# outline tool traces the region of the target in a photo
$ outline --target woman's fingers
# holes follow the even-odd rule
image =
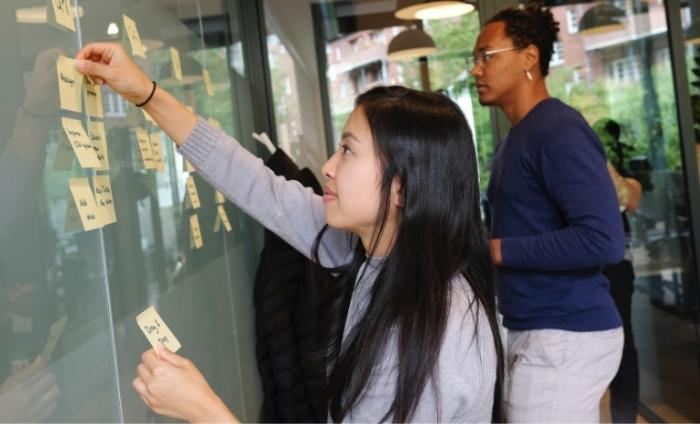
[[[107,65],[100,63],[88,60],[84,60],[78,59],[75,63],[76,69],[82,73],[87,75],[93,78],[99,78],[105,81],[110,81],[112,74],[112,69]]]
[[[132,382],[132,386],[137,393],[141,396],[143,397],[147,397],[149,393],[146,385],[145,382],[138,377],[136,377]]]
[[[93,58],[100,58],[100,60],[105,60],[109,63],[117,45],[113,43],[89,43],[80,50],[76,56],[76,59],[81,60],[96,60]]]
[[[155,368],[162,362],[158,357],[157,352],[153,349],[149,349],[142,354],[141,359],[144,366],[152,373]]]
[[[183,367],[186,363],[186,359],[176,354],[171,352],[163,345],[159,345],[157,348],[161,359],[173,365],[179,367]]]
[[[137,370],[137,374],[140,379],[145,382],[147,382],[151,379],[152,374],[148,368],[142,363],[138,365]]]
[[[97,84],[107,85],[130,102],[139,103],[147,98],[152,89],[152,82],[131,59],[122,46],[116,43],[92,43],[85,46],[76,56],[75,66],[79,72],[86,75]]]

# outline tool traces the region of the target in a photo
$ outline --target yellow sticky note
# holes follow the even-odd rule
[[[206,94],[209,96],[213,96],[214,92],[212,83],[210,75],[207,69],[203,69],[203,79],[204,81]]]
[[[160,344],[164,345],[168,350],[174,353],[178,351],[181,347],[181,344],[169,328],[162,319],[153,306],[149,306],[146,310],[140,313],[136,318],[137,323],[139,327],[153,347],[157,351],[157,346]]]
[[[165,171],[165,163],[163,155],[162,147],[161,142],[161,133],[150,133],[150,138],[153,155],[155,166],[156,171]]]
[[[6,380],[0,387],[0,396],[10,392],[16,389],[18,385],[26,383],[37,376],[38,373],[42,371],[49,362],[51,357],[65,326],[67,320],[67,316],[63,317],[50,326],[50,333],[41,356],[43,361],[37,361],[19,371]]]
[[[193,209],[198,209],[201,205],[194,179],[192,176],[188,176],[186,183],[186,187],[190,204]]]
[[[100,212],[104,225],[107,225],[116,222],[116,215],[113,196],[111,186],[109,175],[97,175],[93,176],[93,183],[96,203],[99,212]]]
[[[51,325],[50,329],[50,333],[44,348],[42,355],[42,359],[47,363],[51,357],[53,352],[64,329],[67,320],[67,316],[63,317]]]
[[[141,156],[143,163],[145,169],[156,169],[150,138],[147,131],[139,127],[136,131],[136,136]]]
[[[101,88],[93,83],[87,78],[85,76],[83,83],[83,92],[85,96],[86,106],[86,113],[90,116],[98,118],[104,118]]]
[[[226,200],[224,195],[220,191],[216,190],[215,194],[215,198],[216,204],[221,204],[225,203]]]
[[[212,125],[213,126],[217,128],[217,129],[221,129],[222,128],[220,122],[217,120],[213,118],[209,118],[208,120]]]
[[[142,43],[135,21],[134,21],[126,15],[124,13],[123,18],[123,24],[125,33],[130,45],[134,56],[139,56],[145,59],[145,49]]]
[[[104,124],[103,122],[90,121],[88,125],[88,133],[97,157],[101,165],[96,170],[104,171],[109,170],[108,154]]]
[[[176,80],[181,82],[183,79],[181,64],[180,57],[178,50],[170,46],[171,67],[172,77]]]
[[[220,204],[217,207],[217,216],[215,221],[214,232],[218,232],[220,229],[221,223],[223,223],[225,228],[226,232],[232,231],[232,227],[225,211],[224,206]]]
[[[193,248],[200,249],[203,245],[203,241],[200,227],[198,218],[196,214],[190,216],[190,247],[195,247]]]
[[[63,117],[62,122],[63,129],[82,168],[99,168],[101,164],[94,149],[93,143],[88,136],[79,120]]]
[[[76,31],[74,19],[74,15],[71,3],[71,0],[48,0],[51,5],[49,8],[47,5],[47,22],[51,25],[62,29],[66,29],[74,32]]]
[[[69,187],[74,201],[74,205],[78,212],[83,228],[87,231],[102,227],[103,223],[87,178],[74,178],[69,180]]]
[[[84,78],[74,67],[75,60],[59,55],[56,66],[59,88],[60,108],[77,112],[82,112],[81,99],[82,86]]]

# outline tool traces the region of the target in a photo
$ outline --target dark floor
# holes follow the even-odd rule
[[[640,363],[640,402],[666,422],[700,422],[700,384],[699,345],[695,326],[686,319],[681,318],[671,309],[662,310],[657,292],[651,297],[644,276],[638,277],[633,302],[632,316],[633,326]],[[663,288],[662,299],[668,304],[674,304],[673,289]]]

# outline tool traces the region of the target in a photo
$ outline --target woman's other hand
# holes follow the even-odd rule
[[[159,347],[158,355],[153,348],[142,354],[142,362],[137,368],[137,376],[133,381],[132,386],[149,408],[158,414],[191,422],[239,422],[236,418],[228,409],[218,396],[212,390],[203,376],[191,361],[169,351],[163,347]]]

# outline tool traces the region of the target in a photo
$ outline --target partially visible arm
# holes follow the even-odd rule
[[[501,240],[501,254],[503,266],[522,269],[561,270],[592,268],[619,262],[624,256],[625,239],[615,191],[607,170],[602,147],[591,129],[572,122],[562,122],[556,127],[543,147],[539,165],[540,178],[548,195],[561,213],[565,224],[560,230],[534,236],[505,238]]]
[[[635,179],[631,178],[625,178],[624,181],[630,193],[628,202],[625,207],[627,211],[631,212],[636,211],[639,207],[641,200],[642,187],[640,182]]]
[[[178,151],[196,167],[200,175],[204,178],[244,211],[306,256],[311,258],[311,250],[317,235],[326,223],[325,210],[321,197],[296,181],[289,181],[275,174],[263,164],[262,160],[250,153],[234,139],[213,126],[203,119],[199,119],[190,136]],[[352,250],[347,232],[329,228],[323,236],[319,249],[321,264],[327,267],[336,267],[346,263]]]
[[[501,243],[501,239],[490,239],[490,245],[492,257],[492,260],[495,265],[499,266],[503,264],[502,258]]]
[[[638,209],[641,199],[642,188],[640,182],[633,178],[626,178],[619,174],[615,168],[608,162],[608,170],[614,185],[619,203],[627,211],[632,212]]]
[[[46,145],[49,140],[49,130],[57,107],[56,60],[60,52],[58,49],[49,49],[38,54],[36,58],[23,103],[16,116],[14,128],[7,145],[0,157],[0,225],[0,235],[6,230],[16,216],[26,210],[41,182],[39,177],[43,170],[46,159]]]

